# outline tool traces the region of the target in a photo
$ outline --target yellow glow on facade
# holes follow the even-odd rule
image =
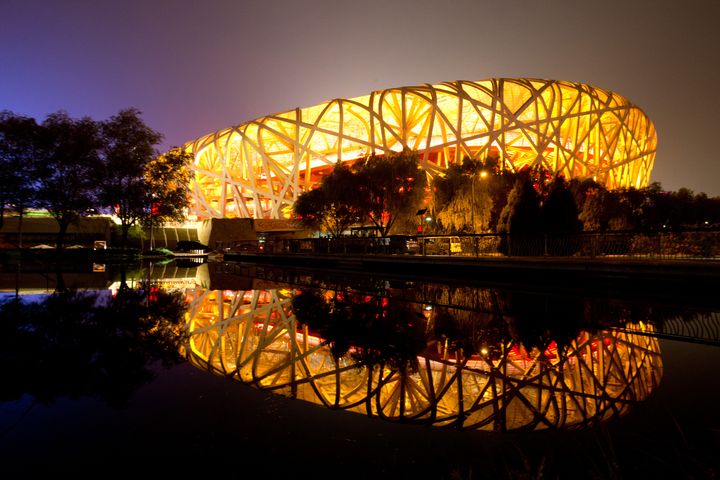
[[[205,136],[184,146],[195,158],[192,183],[193,213],[199,217],[287,218],[298,195],[320,181],[322,174],[336,163],[408,148],[419,151],[423,167],[431,178],[465,157],[482,159],[491,154],[501,156],[504,168],[514,171],[527,165],[541,165],[568,178],[594,178],[609,188],[642,187],[648,184],[656,150],[657,138],[653,124],[640,109],[618,94],[579,83],[533,79],[492,79],[481,81],[457,81],[382,90],[357,98],[332,100],[313,106],[270,115]]]
[[[440,344],[419,357],[417,371],[404,373],[388,368],[369,368],[350,353],[336,360],[323,340],[297,323],[290,309],[292,290],[212,291],[198,288],[189,294],[190,306],[186,327],[189,334],[187,357],[195,366],[257,387],[335,409],[341,409],[392,420],[493,431],[559,428],[590,425],[627,411],[630,405],[647,397],[659,383],[662,376],[662,362],[657,339],[647,335],[616,331],[602,331],[595,334],[582,333],[563,350],[527,351],[511,340],[483,348],[482,356],[459,359]],[[503,354],[491,357],[489,347]]]

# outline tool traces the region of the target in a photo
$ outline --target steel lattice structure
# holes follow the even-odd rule
[[[594,334],[582,333],[562,351],[528,351],[509,340],[498,346],[503,354],[496,358],[452,358],[446,349],[439,348],[420,357],[417,371],[404,373],[389,368],[369,367],[346,355],[336,361],[323,341],[297,325],[290,308],[293,290],[212,291],[199,288],[189,293],[190,304],[186,325],[190,336],[185,353],[193,364],[219,375],[331,408],[352,411],[391,420],[491,431],[583,427],[623,413],[630,405],[647,397],[659,383],[662,376],[662,363],[657,338],[627,332],[605,331]]]
[[[541,165],[568,178],[594,178],[609,188],[644,186],[648,183],[655,155],[657,139],[653,124],[640,109],[618,94],[579,83],[533,79],[491,79],[483,81],[457,81],[389,89],[350,99],[336,99],[313,106],[270,115],[207,135],[183,146],[195,156],[192,185],[193,212],[199,218],[220,217],[287,218],[298,195],[319,181],[321,174],[336,163],[408,148],[420,151],[422,166],[431,178],[465,157],[483,159],[490,155],[499,155],[505,168],[513,171],[527,165]]]

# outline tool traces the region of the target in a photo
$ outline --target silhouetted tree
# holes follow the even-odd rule
[[[320,188],[316,188],[302,193],[295,202],[293,206],[295,216],[304,227],[314,230],[322,230],[324,225],[323,221],[327,210],[325,207],[326,203],[325,192]]]
[[[311,190],[300,195],[294,206],[294,212],[304,226],[314,229],[323,229],[334,237],[338,237],[352,225],[360,220],[361,215],[358,192],[360,185],[358,176],[352,172],[346,165],[338,163],[318,188]]]
[[[69,117],[67,113],[61,111],[48,116],[42,125],[43,143],[43,156],[37,170],[38,194],[39,205],[47,210],[56,220],[59,226],[57,249],[61,251],[69,225],[98,207],[98,187],[101,177],[101,172],[98,154],[102,144],[97,123],[88,117],[76,120]]]
[[[414,225],[417,212],[425,195],[425,189],[427,182],[426,173],[420,169],[417,153],[408,149],[398,153],[391,153],[381,156],[372,156],[355,165],[355,171],[359,178],[359,204],[360,212],[375,225],[382,236],[386,236],[397,225],[396,231],[408,229],[410,225]]]
[[[152,196],[145,177],[147,165],[158,156],[156,145],[162,140],[162,135],[148,127],[142,120],[137,109],[132,108],[121,111],[102,124],[103,152],[103,165],[104,173],[102,181],[99,185],[101,202],[107,207],[113,208],[121,223],[121,237],[120,244],[123,249],[126,245],[128,232],[131,226],[136,224],[146,218],[151,210]]]
[[[500,216],[498,227],[499,232],[509,234],[501,244],[501,252],[516,255],[537,255],[542,253],[542,245],[535,236],[542,231],[542,220],[540,204],[540,197],[536,191],[529,175],[520,175],[508,197],[508,201]]]
[[[581,245],[574,235],[582,231],[582,223],[578,218],[578,211],[574,196],[563,177],[558,176],[554,181],[547,197],[542,205],[543,228],[546,235],[544,239],[545,245],[545,253],[551,255],[572,255],[578,251]]]
[[[584,231],[602,231],[608,228],[608,213],[607,204],[610,200],[607,191],[604,187],[598,185],[597,187],[589,188],[585,193],[585,198],[581,209],[579,213],[579,219],[583,224]]]
[[[542,209],[544,231],[547,233],[560,234],[570,234],[579,232],[582,228],[582,224],[578,219],[578,211],[575,199],[566,182],[563,177],[557,177],[554,182],[547,199],[543,202]]]
[[[0,116],[0,228],[3,228],[5,211],[8,206],[19,215],[18,230],[19,239],[18,244],[22,248],[22,221],[25,210],[36,203],[36,173],[41,145],[41,130],[34,119],[17,115],[8,111],[1,111]]]

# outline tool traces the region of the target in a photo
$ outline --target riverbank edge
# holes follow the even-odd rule
[[[389,255],[297,254],[285,255],[281,254],[225,253],[223,261],[319,268],[356,272],[400,274],[404,276],[441,279],[460,279],[482,281],[506,281],[521,280],[527,282],[549,282],[570,284],[603,283],[619,287],[626,286],[633,288],[656,286],[716,290],[720,280],[720,262],[703,260],[681,260],[603,259],[536,257],[492,257],[486,258],[441,256]]]

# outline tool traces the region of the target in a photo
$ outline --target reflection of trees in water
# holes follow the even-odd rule
[[[441,299],[445,304],[441,306],[432,306],[433,314],[431,318],[433,341],[445,342],[453,353],[460,351],[469,356],[485,351],[490,352],[497,350],[496,346],[511,339],[529,350],[536,348],[542,351],[552,345],[560,350],[576,338],[581,329],[591,329],[587,317],[587,302],[580,298],[558,298],[540,294],[487,289],[441,288],[433,297]],[[478,309],[455,307],[450,305],[473,305]]]
[[[346,291],[329,292],[326,296],[319,292],[305,289],[293,297],[292,308],[296,318],[327,341],[334,357],[339,358],[346,355],[353,346],[352,357],[362,364],[373,365],[383,365],[388,364],[391,368],[401,370],[408,369],[412,371],[417,369],[417,356],[426,349],[425,332],[426,319],[417,309],[417,305],[413,306],[403,302],[391,301],[385,297],[368,295]]]
[[[622,299],[623,292],[597,292],[581,290],[579,285],[575,293],[571,290],[561,294],[530,292],[531,296],[555,308],[555,302],[572,302],[575,306],[570,311],[580,311],[578,303],[583,303],[583,312],[570,322],[586,329],[614,327],[632,322],[631,328],[640,327],[639,323],[651,323],[656,331],[678,336],[703,339],[713,343],[720,343],[720,318],[716,301],[704,297],[698,305],[698,298],[685,299],[683,290],[655,295],[645,292],[645,298]],[[266,266],[256,268],[252,275],[302,288],[313,288],[327,290],[342,290],[350,288],[354,291],[386,296],[412,303],[432,304],[434,309],[445,307],[453,317],[463,318],[463,311],[487,312],[491,314],[503,313],[506,296],[522,298],[527,292],[486,287],[403,280],[387,280],[383,277],[370,274],[360,276],[344,273],[313,271],[312,275],[306,271]],[[224,272],[243,273],[237,265],[224,264],[216,267]],[[507,321],[515,322],[508,314]],[[530,334],[524,339],[530,342]],[[549,311],[545,316],[552,316]]]
[[[717,315],[711,310],[702,308],[690,309],[681,305],[668,305],[621,301],[616,299],[593,299],[590,303],[589,313],[591,322],[598,325],[612,325],[625,322],[652,324],[658,331],[663,331],[668,323],[690,323],[702,321]]]
[[[509,324],[503,316],[481,311],[477,316],[466,312],[455,315],[447,309],[420,310],[422,305],[399,302],[397,319],[393,319],[392,299],[354,293],[316,290],[293,295],[293,290],[208,291],[198,289],[190,295],[188,358],[196,366],[266,389],[330,407],[393,420],[489,430],[539,429],[589,425],[626,411],[631,404],[646,398],[659,382],[663,372],[657,339],[627,332],[601,331],[594,334],[578,330],[564,347],[548,341],[545,330],[540,330],[538,347],[525,347],[509,334]],[[511,308],[511,300],[503,299],[506,316],[521,325],[526,297],[515,297],[521,306]],[[569,315],[579,307],[573,304],[565,310],[547,308],[547,315]],[[461,340],[468,331],[476,333],[467,340]],[[369,338],[374,331],[381,340]]]
[[[3,382],[3,400],[16,399],[28,393],[41,403],[49,403],[62,396],[74,397],[87,396],[98,397],[114,405],[123,403],[135,390],[153,377],[150,367],[151,363],[158,361],[167,366],[182,360],[179,349],[184,342],[181,318],[186,306],[181,294],[162,290],[154,287],[131,289],[123,286],[114,296],[110,291],[59,292],[35,301],[24,301],[22,297],[17,297],[0,305],[0,328],[3,344],[0,354]]]
[[[408,301],[432,303],[434,311],[447,318],[434,317],[434,321],[447,325],[451,332],[460,329],[459,338],[464,340],[480,327],[488,333],[507,337],[522,342],[524,346],[541,348],[550,341],[555,341],[561,346],[572,340],[580,329],[591,331],[604,328],[626,328],[632,330],[642,329],[644,325],[651,325],[654,332],[714,343],[720,342],[720,315],[715,307],[700,307],[688,308],[683,299],[663,298],[658,301],[629,300],[618,298],[587,295],[565,295],[465,286],[457,286],[428,283],[402,292],[402,297]],[[478,342],[474,342],[473,351],[477,351]]]
[[[428,313],[423,316],[423,306],[385,296],[364,294],[348,290],[335,291],[329,290],[303,289],[292,299],[292,307],[297,319],[327,341],[334,356],[341,357],[354,347],[353,356],[369,365],[388,364],[396,368],[417,369],[417,357],[428,345],[439,344],[455,355],[468,356],[497,350],[497,345],[512,339],[528,350],[536,348],[544,352],[552,343],[554,348],[562,349],[576,338],[582,326],[587,328],[586,303],[580,298],[555,298],[540,294],[487,290],[483,291],[471,290],[472,298],[465,298],[464,304],[484,304],[484,310],[459,309],[446,306],[428,307]],[[445,301],[458,301],[463,291],[443,291]]]

